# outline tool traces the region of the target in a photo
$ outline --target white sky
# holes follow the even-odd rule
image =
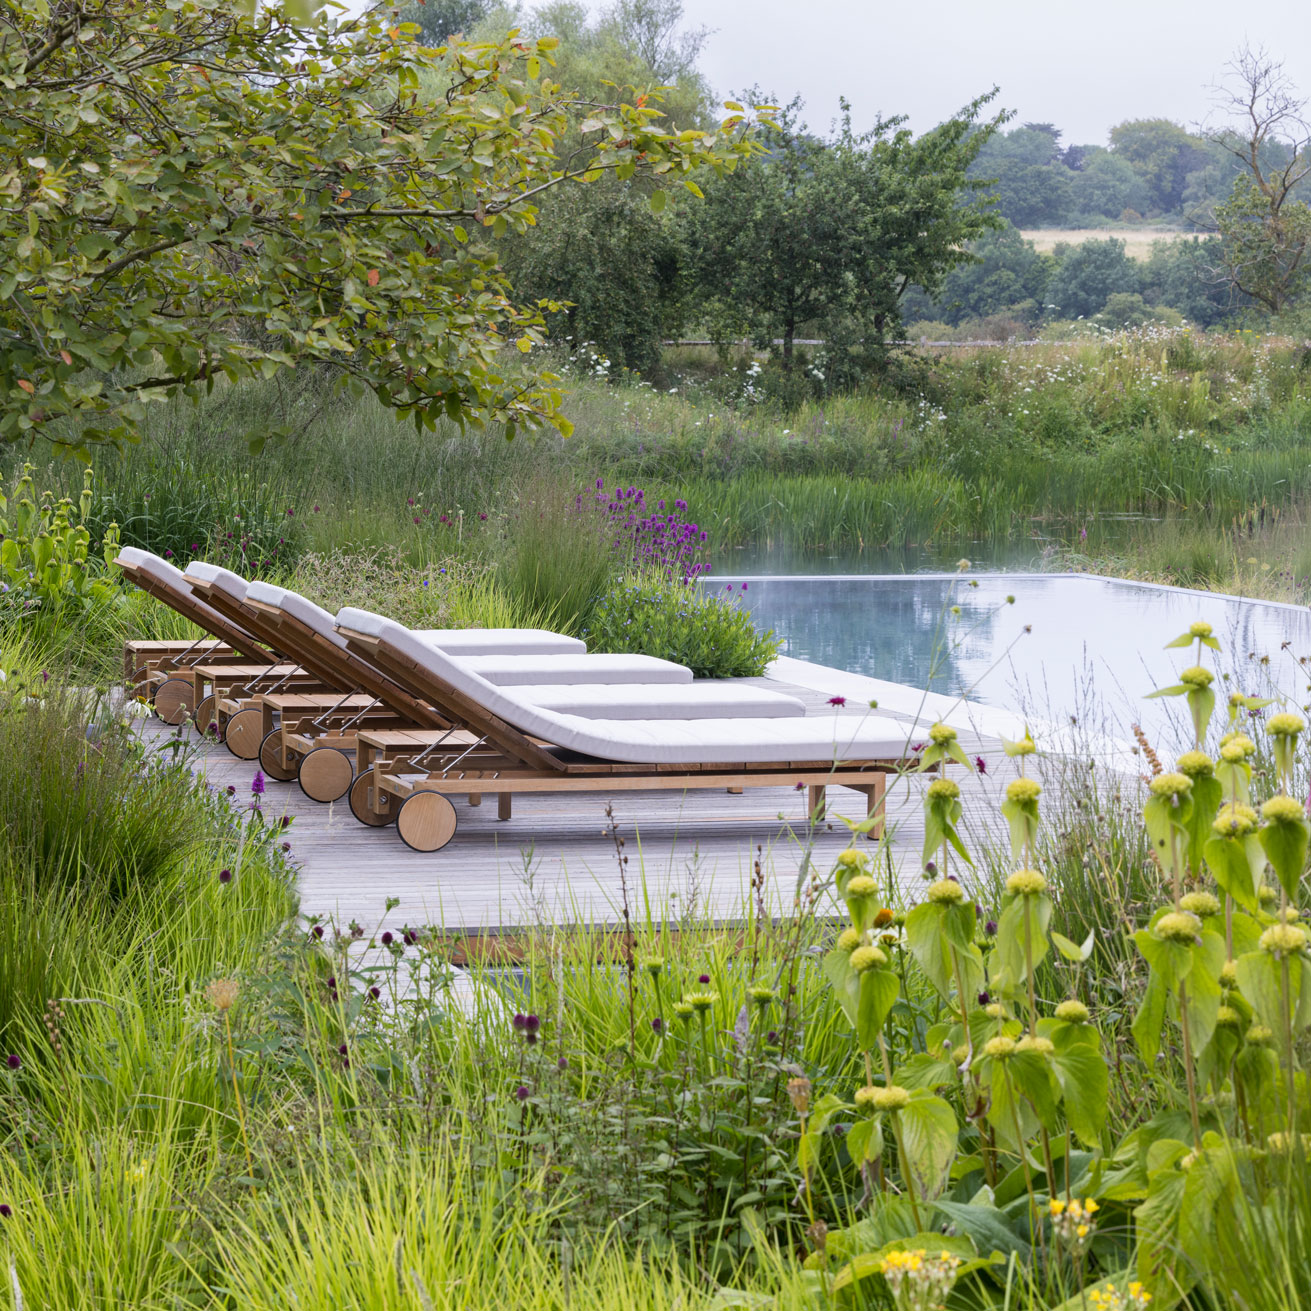
[[[916,133],[930,127],[994,84],[1001,86],[997,104],[1017,110],[1017,121],[1051,121],[1063,130],[1065,142],[1104,144],[1109,127],[1127,118],[1168,117],[1191,127],[1212,112],[1209,88],[1244,39],[1286,59],[1286,69],[1306,95],[1311,96],[1311,5],[1302,0],[1099,0],[1077,4],[1067,0],[711,0],[684,0],[686,22],[715,29],[703,52],[702,67],[720,97],[756,84],[786,100],[800,92],[811,129],[826,132],[843,94],[852,102],[855,127],[868,126],[876,113],[907,113]]]

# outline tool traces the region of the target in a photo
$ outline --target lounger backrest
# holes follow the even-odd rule
[[[447,685],[467,699],[521,732],[566,747],[574,747],[579,734],[578,724],[588,722],[533,706],[487,680],[459,660],[423,641],[412,631],[397,623],[350,608],[344,608],[336,618],[339,626],[373,636],[413,663],[420,671],[434,676],[438,683]],[[577,746],[581,751],[593,751],[595,746]]]
[[[294,591],[263,582],[252,582],[246,593],[249,600],[256,601],[282,610],[337,647],[345,649],[346,642],[337,631],[331,614]]]
[[[160,590],[155,595],[185,617],[215,636],[221,638],[250,658],[260,658],[262,654],[257,640],[193,591],[190,579],[172,564],[151,552],[132,547],[122,547],[115,562],[145,578],[145,582],[156,585]]]
[[[186,576],[216,587],[237,604],[244,602],[248,590],[251,584],[244,578],[222,567],[199,561],[189,563],[185,572]]]

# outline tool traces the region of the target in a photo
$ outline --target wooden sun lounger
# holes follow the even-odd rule
[[[284,782],[295,778],[308,798],[327,803],[346,795],[354,778],[354,735],[358,726],[448,727],[444,719],[425,704],[412,697],[362,657],[334,643],[284,609],[247,596],[241,603],[220,587],[198,580],[194,587],[217,610],[246,625],[269,649],[296,660],[307,676],[301,682],[279,681],[276,686],[247,688],[243,696],[230,693],[214,703],[222,740],[239,758],[258,759],[266,775]]]
[[[136,694],[150,701],[159,717],[168,724],[180,724],[195,712],[193,666],[204,660],[207,664],[250,662],[270,663],[272,657],[246,629],[215,610],[199,597],[180,571],[163,560],[128,547],[114,561],[131,582],[212,636],[183,644],[144,642],[127,644],[124,659],[125,675]]]
[[[754,787],[808,787],[813,807],[822,804],[823,790],[837,784],[865,795],[868,815],[882,817],[887,775],[906,767],[903,756],[854,761],[812,759],[722,763],[628,763],[576,756],[519,730],[386,641],[360,631],[338,627],[353,648],[369,653],[377,664],[413,692],[439,706],[461,730],[460,734],[414,736],[364,730],[357,735],[358,773],[350,795],[352,812],[365,823],[382,825],[395,821],[402,840],[413,849],[428,852],[443,848],[456,832],[456,813],[449,796],[497,793],[499,817],[508,818],[515,793],[642,790],[724,789],[735,792]],[[870,836],[881,834],[881,817]]]

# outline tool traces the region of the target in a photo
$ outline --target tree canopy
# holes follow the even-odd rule
[[[794,339],[804,324],[828,339],[829,367],[841,375],[846,365],[834,353],[839,344],[847,357],[881,352],[898,325],[900,299],[912,283],[935,295],[951,267],[970,258],[963,246],[1000,222],[965,174],[976,153],[1005,116],[979,123],[990,94],[971,103],[960,114],[916,138],[896,118],[878,121],[868,132],[854,133],[848,116],[834,141],[817,139],[799,122],[797,101],[782,113],[764,158],[707,186],[706,203],[686,211],[698,260],[696,280],[710,317],[726,335],[744,331],[763,345],[781,338],[784,368],[791,366]]]
[[[736,110],[718,127],[665,128],[656,92],[584,97],[550,80],[556,40],[508,33],[497,40],[429,47],[381,6],[341,23],[278,3],[242,15],[224,0],[46,0],[0,10],[0,242],[9,257],[0,277],[0,441],[40,433],[71,446],[131,437],[151,400],[313,362],[427,428],[444,416],[461,423],[568,427],[551,384],[505,362],[543,341],[541,306],[517,303],[488,238],[533,225],[542,195],[567,182],[650,176],[658,187],[688,183],[709,169],[725,172],[752,150],[745,113]]]

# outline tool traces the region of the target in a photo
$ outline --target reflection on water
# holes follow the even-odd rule
[[[1297,658],[1311,655],[1311,611],[1297,607],[1081,575],[1020,574],[940,575],[736,577],[734,587],[761,626],[772,628],[785,641],[784,654],[904,684],[976,699],[1051,719],[1094,711],[1122,732],[1135,720],[1160,736],[1181,724],[1183,701],[1143,701],[1144,693],[1174,682],[1178,670],[1193,662],[1195,649],[1166,651],[1161,648],[1199,618],[1211,623],[1225,650],[1204,659],[1231,677],[1220,696],[1232,688],[1268,695],[1274,688],[1299,707],[1308,700],[1308,677]],[[723,575],[707,584],[728,585]]]

